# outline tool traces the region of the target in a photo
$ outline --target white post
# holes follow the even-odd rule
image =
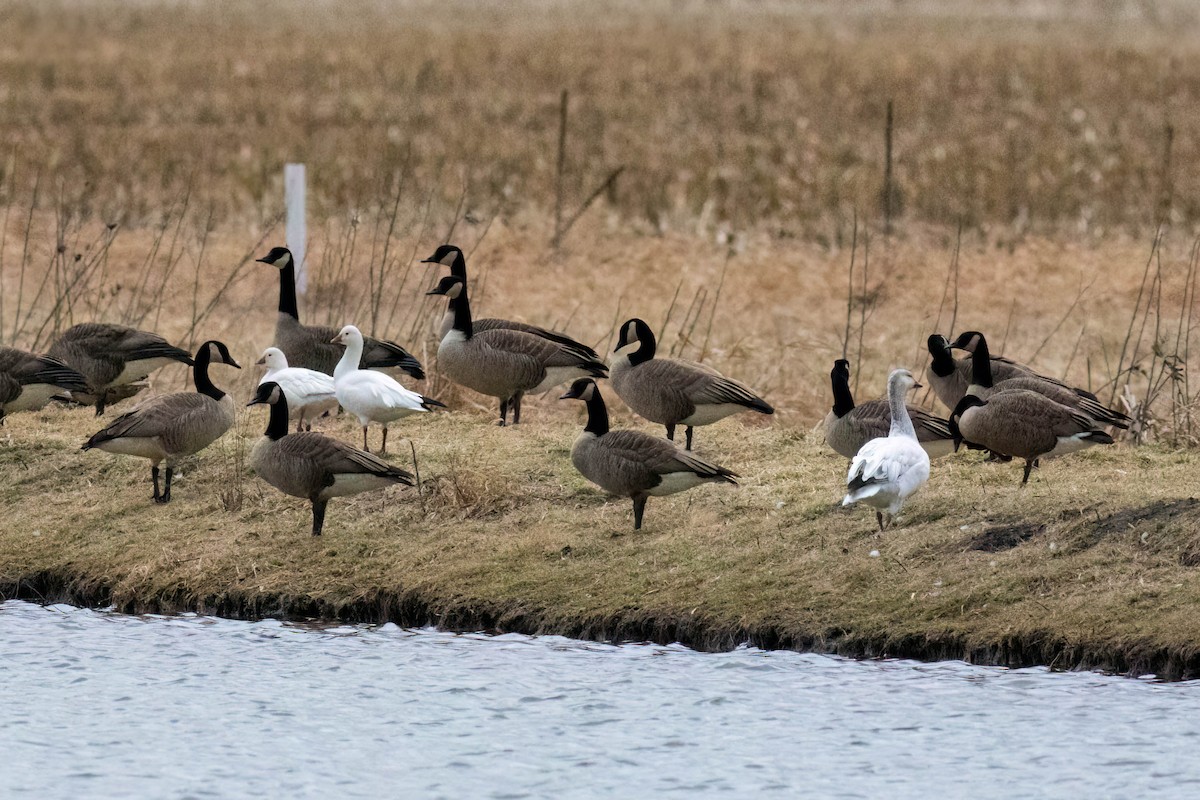
[[[292,252],[296,268],[296,286],[299,294],[305,294],[307,287],[306,249],[305,164],[286,163],[285,171],[286,239],[287,246]]]

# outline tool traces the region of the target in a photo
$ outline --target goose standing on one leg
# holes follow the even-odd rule
[[[610,493],[631,498],[634,510],[634,529],[640,529],[648,497],[673,494],[707,482],[736,484],[737,475],[731,471],[703,460],[665,440],[634,430],[610,430],[606,406],[595,381],[589,378],[575,380],[570,389],[559,399],[581,399],[586,403],[588,414],[586,426],[571,448],[572,463],[581,474]]]
[[[380,489],[396,484],[414,486],[413,476],[373,455],[321,433],[302,432],[289,435],[288,410],[285,391],[276,383],[268,382],[258,386],[255,397],[248,405],[270,404],[270,414],[268,426],[263,437],[254,445],[249,458],[250,466],[260,478],[286,494],[311,500],[313,517],[312,536],[321,536],[329,499]]]
[[[290,365],[315,370],[332,376],[343,352],[329,342],[338,331],[328,326],[302,325],[299,320],[295,283],[295,264],[291,251],[284,247],[275,247],[268,254],[256,261],[276,267],[279,271],[280,279],[279,301],[274,343],[285,355]],[[398,368],[416,379],[423,379],[425,374],[418,360],[397,343],[366,337],[364,341],[363,356],[358,368],[369,369]]]
[[[908,391],[919,386],[907,369],[896,369],[888,377],[888,400],[891,413],[891,426],[887,436],[868,441],[853,458],[847,477],[847,493],[842,502],[843,506],[861,502],[876,508],[876,516],[881,532],[885,529],[885,512],[888,525],[899,512],[905,499],[913,494],[928,480],[930,472],[930,458],[920,445],[904,399]]]
[[[332,339],[332,343],[344,345],[345,350],[334,372],[336,399],[346,411],[358,417],[363,431],[363,449],[368,452],[367,434],[369,422],[379,422],[383,427],[381,453],[386,453],[388,423],[413,414],[427,412],[434,406],[444,407],[443,403],[410,391],[386,374],[358,368],[365,339],[354,325],[347,325]]]
[[[172,345],[159,335],[121,325],[101,323],[81,323],[70,328],[62,334],[50,348],[49,355],[60,360],[83,375],[89,384],[89,391],[72,393],[72,400],[96,407],[96,416],[100,416],[107,405],[132,396],[146,386],[138,383],[155,370],[174,362],[193,366],[192,357],[188,352]]]
[[[526,393],[545,391],[560,383],[582,377],[604,377],[608,374],[605,365],[569,346],[518,330],[496,329],[478,332],[474,329],[465,281],[454,276],[445,276],[429,294],[446,296],[453,319],[452,326],[440,342],[438,350],[438,367],[453,381],[477,392],[498,398],[500,402],[500,426],[506,425],[510,404],[513,411],[513,424],[520,424],[521,400]]]
[[[834,403],[824,422],[824,431],[827,444],[836,452],[852,459],[867,441],[889,435],[891,415],[888,399],[869,400],[856,406],[849,385],[849,361],[838,358],[831,373],[831,380]],[[954,449],[953,436],[947,420],[937,417],[911,405],[905,405],[913,423],[919,443],[932,459],[952,453]]]
[[[692,450],[693,428],[714,423],[732,414],[747,410],[769,415],[774,413],[773,407],[743,384],[725,377],[711,367],[682,359],[656,358],[656,338],[646,322],[635,318],[623,323],[610,365],[612,388],[631,410],[647,420],[665,425],[668,439],[673,441],[676,424],[686,425],[686,450]]]
[[[473,328],[475,333],[496,329],[504,329],[517,330],[537,336],[567,347],[592,360],[599,360],[599,356],[594,350],[563,333],[520,322],[496,318],[472,319]],[[438,264],[450,267],[451,275],[467,283],[466,262],[461,249],[452,245],[446,244],[438,247],[434,254],[421,262],[429,264]],[[453,311],[448,309],[443,319],[439,336],[440,341],[453,326],[454,318]]]
[[[297,433],[305,428],[305,420],[315,418],[326,412],[335,410],[338,406],[334,379],[325,373],[298,367],[290,367],[283,352],[275,347],[268,347],[256,364],[267,366],[267,371],[258,382],[260,386],[268,382],[277,383],[285,393],[290,414],[297,420]],[[311,422],[307,427],[311,431]]]
[[[39,410],[56,398],[69,399],[70,392],[86,392],[89,388],[85,377],[56,358],[38,355],[8,347],[0,347],[0,421],[10,412]]]
[[[235,423],[233,399],[214,385],[207,374],[210,363],[224,364],[241,369],[229,353],[227,346],[220,341],[208,341],[200,346],[193,361],[195,392],[181,392],[150,397],[94,435],[82,446],[81,450],[100,449],[107,452],[148,458],[152,463],[151,474],[154,490],[153,501],[166,504],[171,498],[171,486],[175,466],[179,458],[196,453],[223,435]],[[167,464],[164,490],[159,490],[159,463],[165,460]]]

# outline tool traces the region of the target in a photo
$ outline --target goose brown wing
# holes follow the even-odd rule
[[[187,429],[198,416],[207,414],[212,411],[215,401],[206,395],[194,392],[182,392],[151,397],[115,419],[105,428],[91,437],[87,446],[93,446],[116,438],[166,436],[175,431]]]
[[[369,474],[392,478],[408,485],[413,485],[413,476],[406,471],[395,467],[377,456],[359,449],[344,442],[317,432],[304,432],[285,436],[275,443],[275,451],[279,457],[307,461],[312,463],[331,476],[342,474]]]
[[[506,328],[496,328],[472,336],[494,350],[496,359],[504,358],[507,367],[529,371],[529,378],[536,385],[545,369],[553,367],[572,367],[587,370],[595,374],[598,369],[601,376],[606,370],[604,365],[577,352],[557,342],[523,331]]]
[[[985,406],[969,409],[963,420],[969,419],[969,430],[964,430],[967,439],[1002,454],[1024,458],[1035,458],[1054,449],[1059,436],[1069,436],[1092,429],[1091,419],[1034,391],[1022,389],[1014,389],[997,393],[988,398]]]
[[[688,398],[697,405],[714,404],[735,404],[767,414],[772,414],[775,409],[745,385],[722,375],[714,369],[705,365],[678,359],[654,359],[641,366],[662,364],[661,370],[682,385]]]
[[[658,476],[680,472],[691,472],[706,478],[725,480],[731,482],[737,477],[735,473],[706,461],[687,451],[682,450],[669,441],[634,430],[619,430],[607,433],[599,439],[607,452],[627,463],[639,465],[649,473]]]
[[[473,332],[477,334],[487,330],[508,329],[524,332],[559,344],[574,352],[582,358],[594,361],[600,360],[598,354],[591,348],[572,338],[564,333],[521,322],[495,318],[473,320]]]

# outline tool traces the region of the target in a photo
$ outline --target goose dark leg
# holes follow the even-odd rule
[[[642,522],[645,508],[648,497],[645,495],[635,495],[632,499],[633,501],[635,530],[639,530],[642,526]]]
[[[363,426],[363,450],[366,452],[370,452],[369,448],[368,439],[368,430],[367,426]]]
[[[313,509],[313,517],[312,536],[321,536],[323,527],[328,500],[324,500],[312,499]]]
[[[103,414],[105,407],[107,390],[99,392],[97,396],[95,417],[99,417]]]
[[[304,426],[304,414],[302,413],[298,416],[298,420],[296,432],[298,433],[303,432]]]
[[[523,392],[518,392],[513,398],[512,402],[513,408],[513,425],[520,424],[521,407]]]
[[[666,434],[669,441],[674,441],[675,429],[675,424],[666,424]]]
[[[162,496],[156,501],[162,504],[170,503],[171,497],[171,487],[173,475],[173,467],[169,466],[166,468],[165,481]]]
[[[500,400],[500,413],[499,426],[504,427],[507,422],[507,418],[509,401],[506,399]]]
[[[692,448],[693,435],[694,427],[689,425],[686,428],[685,434],[686,438],[686,444],[685,449],[691,452]]]
[[[880,510],[876,512],[877,522],[879,526],[880,532],[883,532],[885,528],[883,514]]]
[[[383,427],[382,441],[382,445],[380,455],[386,454],[386,449],[388,430],[386,424]]]
[[[154,490],[152,500],[157,503],[163,502],[161,498],[159,482],[160,468],[156,465],[152,465],[151,472]]]
[[[1032,469],[1034,465],[1034,460],[1026,460],[1023,477],[1021,484],[1023,486],[1027,483]]]

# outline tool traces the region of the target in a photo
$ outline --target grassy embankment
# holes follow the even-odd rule
[[[581,410],[534,402],[519,430],[491,427],[492,404],[450,387],[432,371],[424,390],[454,409],[400,427],[417,445],[424,487],[333,503],[324,539],[307,537],[308,508],[247,476],[237,458],[264,423],[261,409],[186,468],[171,507],[150,505],[145,464],[76,449],[99,424],[85,412],[58,409],[9,419],[0,448],[0,581],[3,592],[146,609],[309,615],[683,641],[704,648],[754,643],[835,651],[1199,674],[1200,546],[1194,452],[1168,448],[1190,438],[1191,392],[1159,391],[1148,448],[1126,444],[1047,465],[1020,491],[1019,470],[962,456],[941,463],[896,530],[876,537],[869,513],[837,510],[845,464],[809,433],[827,408],[827,372],[846,331],[846,278],[853,214],[877,222],[883,101],[897,98],[901,214],[896,234],[885,238],[873,224],[867,289],[857,288],[849,333],[862,397],[876,394],[890,365],[921,366],[924,334],[950,324],[989,330],[1005,352],[1107,393],[1114,374],[1145,398],[1148,371],[1175,349],[1195,208],[1197,63],[1171,29],[1070,19],[1047,22],[950,18],[633,14],[604,37],[572,17],[543,16],[543,28],[422,8],[399,21],[382,14],[362,20],[243,10],[214,19],[191,12],[64,5],[54,17],[33,3],[12,17],[22,30],[4,60],[14,153],[4,171],[2,339],[33,348],[80,319],[131,320],[186,344],[223,337],[247,366],[270,340],[275,275],[243,258],[281,235],[272,227],[282,160],[304,159],[314,171],[311,319],[376,327],[432,363],[430,272],[413,262],[451,231],[471,252],[479,311],[563,326],[607,350],[614,321],[638,314],[659,328],[664,348],[711,364],[760,388],[780,409],[770,425],[746,418],[699,431],[699,451],[745,476],[740,487],[706,487],[649,505],[646,530],[633,534],[627,501],[607,502],[568,465]],[[616,165],[628,166],[616,188],[581,218],[560,252],[551,251],[558,91],[573,90],[566,212]],[[1174,220],[1162,248],[1163,282],[1137,301],[1158,215]],[[957,221],[964,221],[957,298],[945,292]],[[246,398],[253,376],[216,368],[216,380]],[[182,389],[183,370],[164,370],[154,389]],[[1164,119],[1175,123],[1170,160],[1163,162]],[[638,424],[610,397],[617,425]],[[353,442],[358,435],[344,419],[330,427]],[[1119,364],[1135,306],[1138,323]],[[69,35],[78,47],[47,46]]]

